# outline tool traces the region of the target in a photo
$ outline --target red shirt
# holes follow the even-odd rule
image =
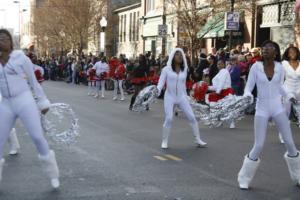
[[[115,59],[111,59],[109,62],[109,77],[114,77],[115,75],[115,71],[119,64],[119,61]]]
[[[125,67],[123,63],[118,63],[120,64],[116,67],[115,72],[113,78],[119,80],[125,79],[126,68]]]

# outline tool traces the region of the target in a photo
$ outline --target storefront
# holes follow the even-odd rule
[[[204,27],[202,27],[201,31],[198,32],[198,38],[201,38],[206,40],[206,48],[209,53],[210,49],[214,47],[218,49],[226,47],[229,43],[229,38],[230,32],[226,30],[225,31],[224,17],[224,13],[215,16],[206,23]],[[243,19],[245,15],[241,15],[240,29],[232,32],[232,42],[233,46],[244,43],[244,28],[245,24]]]
[[[257,12],[257,16],[256,39],[256,46],[260,46],[266,40],[270,39],[278,43],[281,49],[281,54],[289,44],[295,44],[295,39],[294,30],[293,26],[295,18],[294,5],[295,7],[295,1],[293,0],[280,1],[280,2],[272,0],[266,1],[258,1]]]

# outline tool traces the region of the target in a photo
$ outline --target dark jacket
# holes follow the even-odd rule
[[[200,61],[197,68],[195,72],[196,72],[196,82],[201,81],[203,76],[203,70],[209,67],[209,62],[205,59],[200,59]]]

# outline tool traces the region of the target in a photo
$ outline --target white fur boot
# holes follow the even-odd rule
[[[197,147],[202,148],[207,147],[207,143],[205,143],[202,139],[201,141],[200,135],[198,123],[197,122],[195,123],[190,123],[191,127],[192,127],[193,133],[195,140],[194,142],[197,144]]]
[[[244,159],[242,167],[239,172],[238,175],[238,179],[239,187],[242,189],[248,189],[250,184],[252,180],[255,175],[257,169],[260,163],[260,159],[259,159],[256,161],[254,161],[248,158],[248,155],[246,155]]]
[[[287,152],[286,154],[285,152],[284,157],[284,158],[287,164],[288,168],[291,178],[294,182],[296,182],[297,185],[300,186],[300,158],[299,153],[298,151],[298,156],[296,157],[289,157]]]
[[[10,134],[8,140],[9,145],[10,143],[10,149],[9,153],[10,155],[14,155],[18,154],[18,149],[20,149],[20,145],[17,137],[15,128],[13,128]]]
[[[233,120],[230,124],[229,128],[231,129],[235,129],[236,128],[235,123]]]
[[[167,149],[168,147],[168,139],[170,134],[171,128],[169,128],[163,127],[162,140],[161,148],[163,149]]]
[[[59,177],[59,171],[56,160],[54,151],[52,150],[50,150],[48,155],[44,156],[39,155],[39,158],[41,162],[42,166],[42,167],[45,172],[49,177],[51,180],[51,184],[54,189],[58,188],[60,186]]]
[[[3,158],[1,159],[0,160],[0,183],[2,179],[2,174],[3,168],[5,161]]]

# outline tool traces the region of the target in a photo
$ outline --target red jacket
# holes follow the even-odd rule
[[[126,69],[124,65],[125,64],[119,63],[120,64],[116,67],[115,72],[113,76],[113,78],[117,80],[121,80],[125,79]]]
[[[115,75],[116,68],[118,67],[119,63],[120,62],[116,59],[111,59],[109,62],[109,77],[112,77],[112,79]]]

